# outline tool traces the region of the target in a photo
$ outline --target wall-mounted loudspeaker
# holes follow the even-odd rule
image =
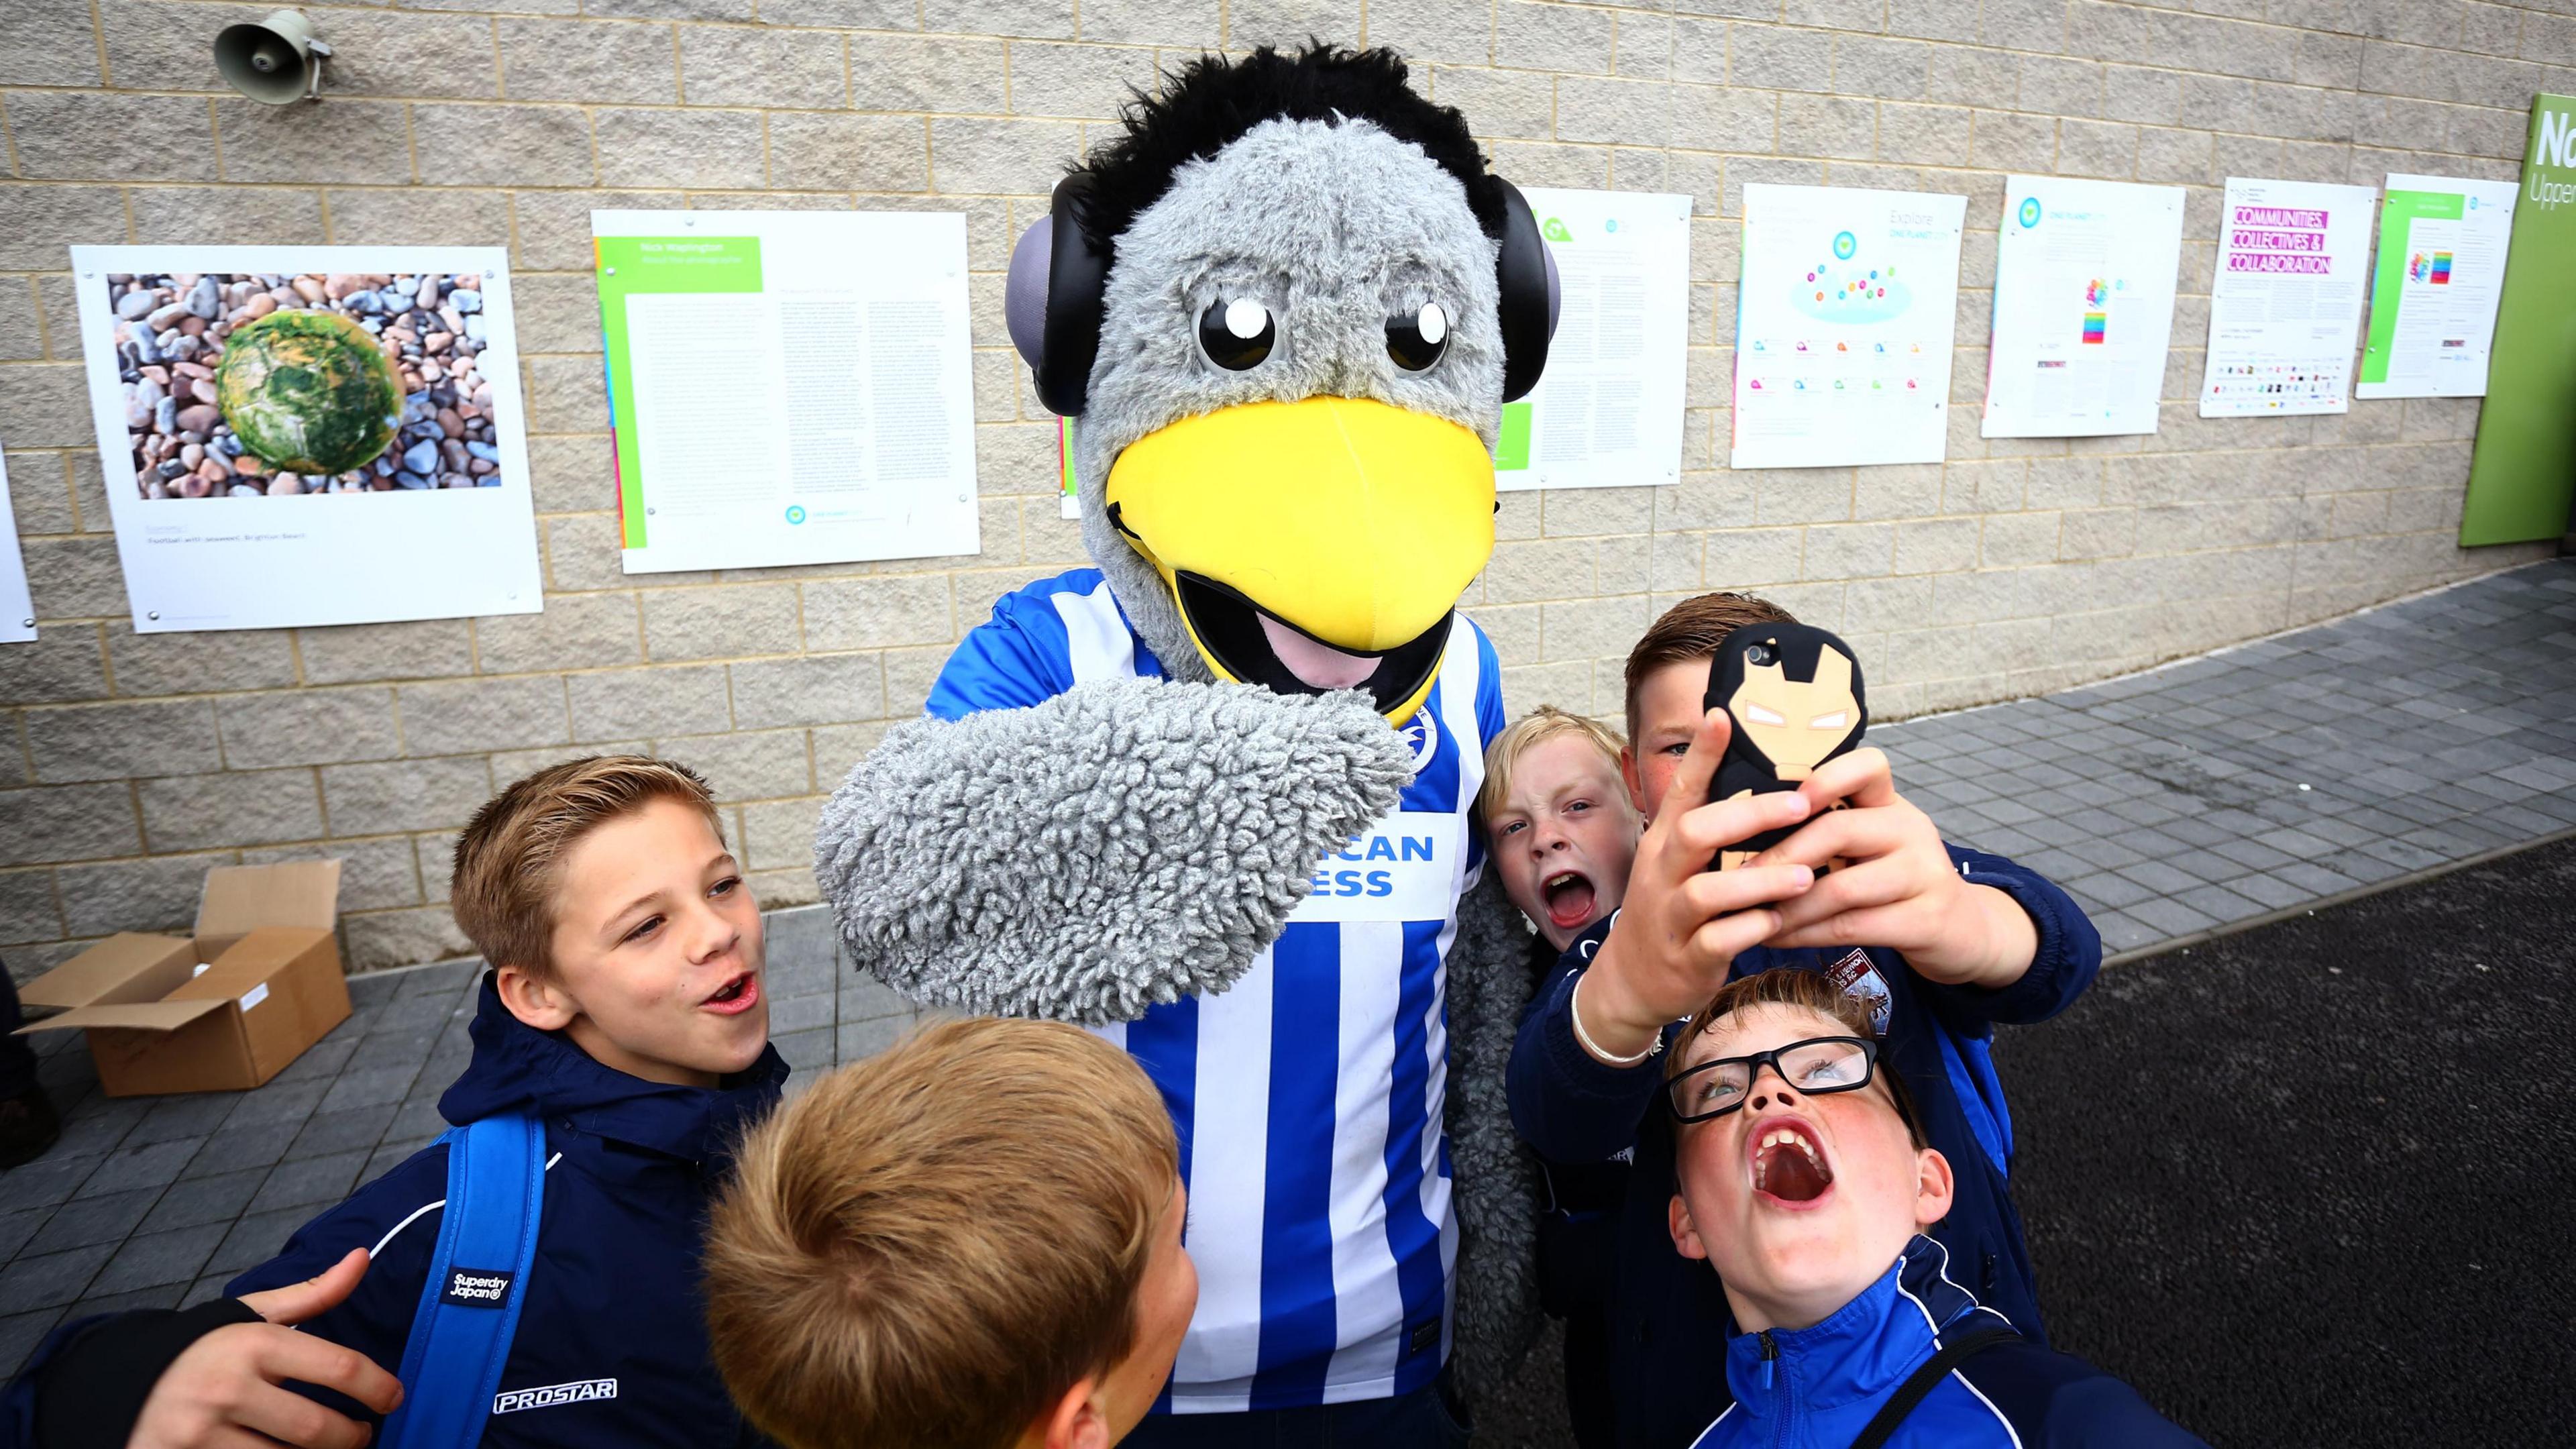
[[[215,40],[214,60],[224,82],[248,97],[272,105],[286,105],[302,99],[318,100],[322,60],[331,54],[330,47],[318,37],[310,20],[295,10],[277,10],[257,23],[245,22],[226,27]]]

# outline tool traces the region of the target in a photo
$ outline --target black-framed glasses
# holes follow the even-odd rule
[[[1814,1096],[1851,1091],[1867,1086],[1873,1078],[1878,1043],[1862,1037],[1834,1036],[1807,1039],[1748,1056],[1715,1059],[1690,1066],[1675,1074],[1666,1084],[1666,1102],[1677,1122],[1697,1123],[1735,1112],[1749,1099],[1757,1074],[1766,1064],[1795,1092]]]

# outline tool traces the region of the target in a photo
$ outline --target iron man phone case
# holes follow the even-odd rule
[[[1828,630],[1791,622],[1747,625],[1727,635],[1714,657],[1703,708],[1725,708],[1732,723],[1729,743],[1710,787],[1711,801],[1793,789],[1825,763],[1857,747],[1866,728],[1863,674],[1850,648]],[[1720,867],[1732,865],[1790,835],[1795,826],[1763,832],[1720,853]]]

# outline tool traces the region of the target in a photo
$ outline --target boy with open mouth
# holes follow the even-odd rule
[[[1623,741],[1608,728],[1550,706],[1541,706],[1500,733],[1487,751],[1487,776],[1476,807],[1507,897],[1531,922],[1548,948],[1549,963],[1589,926],[1618,908],[1644,824],[1619,773]]]
[[[406,1388],[471,1355],[424,1304],[424,1285],[447,1284],[434,1303],[517,1315],[476,1368],[492,1375],[488,1399],[468,1399],[466,1430],[489,1447],[571,1443],[747,1447],[764,1442],[738,1415],[710,1358],[699,1273],[702,1226],[737,1137],[777,1103],[788,1068],[770,1045],[761,917],[703,778],[671,761],[612,755],[556,763],[513,784],[477,811],[456,845],[449,902],[462,931],[492,966],[474,997],[471,1059],[437,1102],[456,1131],[431,1142],[299,1229],[276,1256],[231,1280],[225,1297],[182,1309],[144,1309],[80,1320],[56,1332],[0,1403],[0,1432],[42,1448],[188,1449],[270,1442],[333,1449],[389,1436],[383,1421],[410,1397],[437,1414],[439,1394]],[[496,1261],[443,1261],[473,1212],[450,1225],[451,1155],[469,1152],[461,1132],[510,1117],[542,1148],[541,1202],[524,1271]],[[454,1065],[433,1057],[423,1086]]]
[[[1723,1367],[1734,1401],[1694,1442],[1694,1449],[1747,1445],[2024,1446],[2187,1446],[2200,1442],[2157,1415],[2132,1390],[2080,1360],[2039,1346],[1953,1280],[1948,1249],[1924,1234],[1951,1209],[1955,1185],[1949,1161],[1926,1143],[1912,1096],[1897,1073],[1881,1069],[1867,1008],[1818,974],[1784,969],[1741,978],[1724,986],[1681,1032],[1670,1055],[1664,1095],[1676,1127],[1678,1188],[1668,1203],[1669,1230],[1678,1253],[1716,1268],[1732,1322]]]

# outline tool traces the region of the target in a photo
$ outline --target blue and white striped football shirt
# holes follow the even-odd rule
[[[1481,631],[1465,619],[1453,630],[1434,691],[1407,731],[1418,768],[1396,811],[1317,866],[1315,894],[1229,991],[1154,1007],[1136,1021],[1100,1029],[1143,1064],[1173,1112],[1191,1205],[1186,1240],[1201,1279],[1198,1305],[1160,1410],[1209,1412],[1283,1408],[1393,1396],[1430,1385],[1447,1353],[1451,1278],[1457,1238],[1443,1121],[1446,1080],[1445,959],[1456,932],[1455,902],[1482,870],[1484,849],[1467,816],[1482,782],[1484,745],[1505,726],[1495,653]],[[1095,569],[1078,569],[1009,594],[960,645],[934,685],[927,708],[939,718],[1036,704],[1081,682],[1163,674]]]

